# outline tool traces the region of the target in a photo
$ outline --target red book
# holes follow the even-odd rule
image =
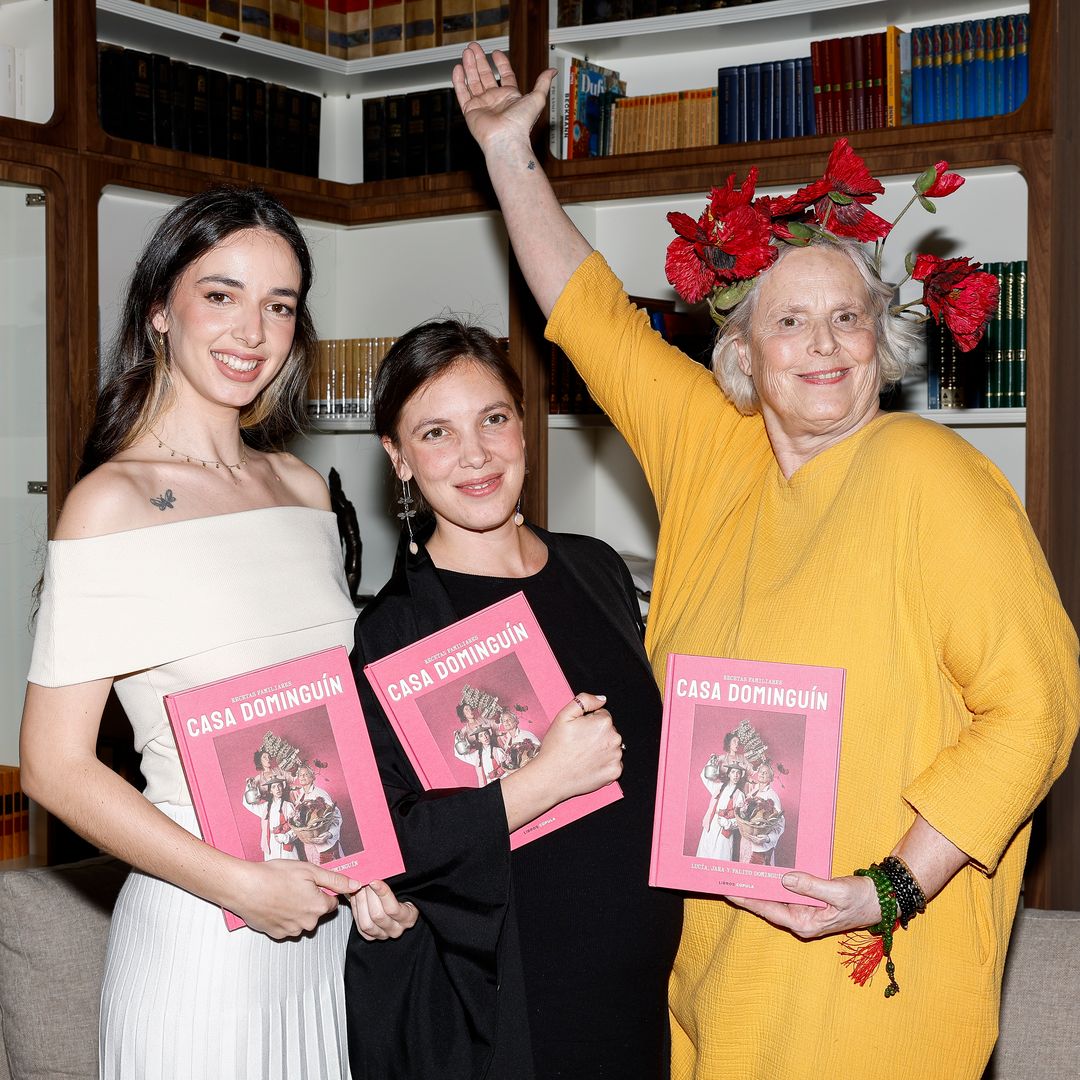
[[[780,880],[785,872],[795,869],[830,878],[845,674],[842,669],[672,654],[668,660],[649,885],[707,894],[747,896],[823,907],[822,902],[786,891]]]
[[[207,843],[233,856],[255,861],[283,858],[311,861],[365,883],[399,874],[404,868],[367,732],[346,650],[338,647],[170,695],[164,699],[202,834]],[[229,930],[245,925],[238,916],[224,912]]]
[[[838,122],[838,131],[854,131],[856,122],[855,113],[854,71],[855,39],[850,37],[837,39],[839,59],[834,56],[834,85],[838,84],[840,91]]]
[[[815,131],[820,134],[832,133],[829,126],[830,114],[828,105],[830,88],[826,78],[826,59],[827,55],[826,42],[815,40],[810,43],[813,84],[813,97],[815,117]]]
[[[830,100],[832,133],[837,134],[845,132],[846,113],[844,95],[844,83],[845,75],[843,38],[832,38],[827,42],[827,68],[830,74],[831,90]]]
[[[866,36],[861,35],[846,40],[851,42],[850,48],[852,68],[853,104],[851,121],[853,130],[862,131],[869,129],[869,98],[871,82],[865,49]]]
[[[883,30],[876,33],[867,35],[863,37],[865,58],[864,64],[868,73],[868,121],[870,129],[880,129],[886,127],[885,110],[885,74],[886,62],[885,58],[886,34]]]
[[[523,594],[518,593],[366,666],[364,670],[420,781],[427,790],[484,786],[527,764],[534,757],[555,714],[571,701],[573,694]],[[562,803],[510,835],[512,850],[623,797],[619,785],[614,783]]]

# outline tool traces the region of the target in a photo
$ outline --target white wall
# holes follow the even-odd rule
[[[47,480],[46,417],[46,350],[45,207],[26,207],[25,195],[33,189],[0,183],[0,386],[4,387],[0,397],[0,765],[18,762],[18,731],[32,641],[29,625],[32,589],[40,574],[47,531],[47,496],[27,494],[27,481]]]

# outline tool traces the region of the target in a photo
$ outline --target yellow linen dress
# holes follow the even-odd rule
[[[1076,732],[1080,691],[1076,636],[1018,498],[993,464],[948,429],[910,414],[882,415],[785,478],[771,451],[761,416],[741,417],[705,370],[659,339],[597,253],[580,266],[553,310],[546,335],[565,349],[641,461],[661,518],[647,645],[660,687],[669,651],[842,667],[847,674],[833,869],[840,876],[884,858],[919,813],[973,859],[894,941],[900,995],[886,1001],[884,970],[863,988],[852,982],[839,962],[836,936],[805,943],[720,899],[688,899],[684,932],[670,984],[674,1078],[780,1080],[888,1076],[892,1079],[979,1078],[996,1038],[1000,979],[1027,850],[1030,815],[1064,767]]]

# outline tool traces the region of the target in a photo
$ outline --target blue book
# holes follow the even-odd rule
[[[968,115],[965,110],[964,103],[963,61],[964,53],[963,49],[964,45],[963,24],[956,22],[953,26],[953,46],[951,75],[954,110],[954,119],[965,119]]]
[[[759,141],[761,137],[761,63],[746,64],[746,132],[744,141],[749,142]]]
[[[993,90],[992,105],[992,115],[1003,115],[1005,111],[1005,61],[1004,20],[1001,16],[987,21],[992,24],[993,40],[993,60],[989,68]]]
[[[925,40],[923,28],[916,28],[911,31],[912,81],[912,123],[921,124],[927,122],[927,88],[926,71],[923,56],[923,52]]]
[[[941,112],[938,119],[946,121],[956,120],[958,116],[954,88],[953,71],[954,63],[953,28],[952,24],[944,24],[940,29],[941,53]]]
[[[735,66],[718,69],[718,144],[733,144],[739,141],[738,129],[739,121],[738,71]]]
[[[782,116],[782,62],[778,61],[772,64],[772,78],[773,90],[772,94],[773,106],[772,126],[773,138],[781,138]]]
[[[748,102],[749,90],[749,81],[747,65],[738,65],[737,70],[738,106],[737,143],[743,143],[747,141],[749,106]]]
[[[775,67],[775,62],[762,62],[760,66],[760,119],[759,138],[763,140],[771,140],[778,136],[774,131],[775,105],[775,89],[773,76]]]
[[[1028,52],[1029,18],[1028,14],[1019,14],[1017,18],[1016,59],[1016,107],[1019,108],[1026,100],[1028,92]]]
[[[944,118],[944,99],[945,81],[943,75],[943,43],[942,28],[939,24],[929,28],[931,85],[930,104],[930,114],[928,118],[929,122],[941,122]]]
[[[970,114],[972,118],[983,117],[988,115],[985,90],[986,86],[986,78],[985,25],[982,19],[973,22],[973,54],[972,73],[971,77],[973,98],[972,110]]]
[[[799,61],[789,59],[783,61],[778,65],[781,86],[779,98],[780,108],[780,123],[779,138],[790,138],[800,134],[798,122],[800,81],[798,74]]]
[[[802,73],[802,126],[801,133],[805,135],[813,135],[817,133],[814,99],[814,86],[812,58],[808,56],[801,58],[800,65]]]
[[[969,119],[977,115],[975,111],[974,66],[974,23],[966,20],[960,27],[961,47],[962,86],[960,99],[962,103],[960,118]]]
[[[1004,31],[1004,113],[1011,113],[1017,108],[1016,87],[1016,15],[1009,15],[1003,18],[1005,26]]]

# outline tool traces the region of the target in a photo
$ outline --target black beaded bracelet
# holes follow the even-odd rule
[[[880,867],[892,886],[899,910],[898,915],[901,925],[905,929],[912,918],[925,911],[926,903],[925,894],[905,862],[898,856],[890,855],[881,862]]]

